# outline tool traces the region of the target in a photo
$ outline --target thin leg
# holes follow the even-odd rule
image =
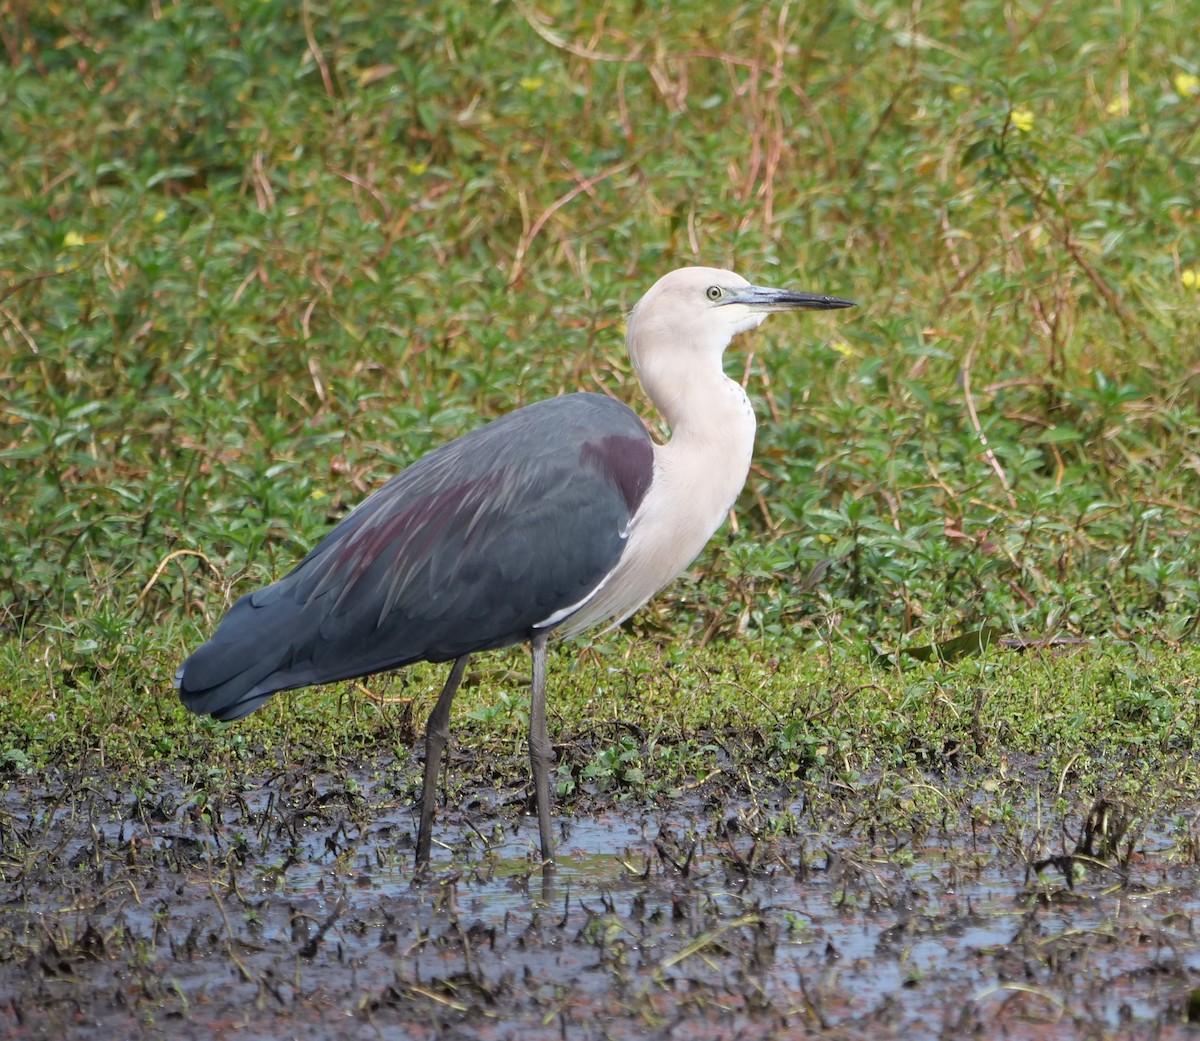
[[[454,696],[459,686],[470,656],[464,655],[455,660],[451,670],[434,708],[428,718],[425,731],[425,743],[426,747],[421,811],[416,854],[416,865],[419,873],[428,866],[430,856],[432,824],[436,800],[436,790],[444,752],[449,736],[449,717]]]
[[[532,638],[533,677],[531,698],[529,746],[536,806],[538,815],[542,857],[544,862],[552,863],[554,858],[554,845],[550,807],[549,769],[554,758],[548,735],[546,713],[546,666],[548,633],[539,633]]]

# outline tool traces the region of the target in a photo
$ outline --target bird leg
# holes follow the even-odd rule
[[[425,731],[425,757],[421,812],[416,853],[416,865],[419,873],[428,866],[430,856],[432,825],[436,799],[437,784],[443,755],[449,736],[449,720],[453,699],[462,679],[470,655],[462,655],[456,659],[434,707],[427,720]]]
[[[546,713],[546,673],[548,632],[539,632],[532,639],[533,680],[531,698],[529,747],[539,825],[542,858],[544,862],[552,863],[554,858],[554,844],[550,806],[549,770],[554,758],[548,735]]]

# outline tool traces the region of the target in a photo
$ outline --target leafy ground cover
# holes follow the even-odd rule
[[[160,824],[179,833],[254,777],[299,766],[380,793],[374,762],[391,764],[396,800],[410,796],[415,734],[439,677],[430,669],[288,699],[233,730],[188,719],[169,689],[174,667],[238,594],[282,572],[387,474],[483,419],[566,389],[603,389],[645,410],[622,347],[622,315],[664,269],[696,261],[734,267],[751,278],[856,298],[856,311],[772,322],[731,351],[728,371],[744,378],[762,421],[755,467],[732,524],[689,573],[623,629],[559,651],[552,678],[559,795],[568,818],[706,797],[700,834],[771,799],[771,837],[809,836],[784,862],[860,849],[874,827],[923,836],[938,806],[954,808],[936,845],[979,812],[1010,827],[991,860],[1022,908],[1046,899],[1044,873],[1071,875],[1087,857],[1113,867],[1113,893],[1153,884],[1138,862],[1161,863],[1184,920],[1195,920],[1197,637],[1200,608],[1200,78],[1192,1],[1137,5],[857,4],[688,7],[606,4],[149,3],[0,0],[0,774],[0,846],[17,913],[38,914],[64,873],[35,850],[87,846],[77,831],[168,795]],[[446,805],[475,807],[481,831],[508,817],[473,791],[516,791],[523,777],[524,659],[516,652],[479,661],[455,711],[457,757]],[[1172,963],[1171,985],[1127,1013],[1163,1033],[1187,1021],[1199,968],[1190,947]],[[10,922],[0,953],[5,972],[54,963],[28,917]],[[1130,939],[1137,923],[1117,916],[1078,925],[1090,938],[1107,928],[1147,981],[1165,964]],[[1050,1001],[1082,1037],[1119,1029],[1067,984]],[[111,908],[73,919],[59,906],[57,944],[80,943],[90,919],[115,953]],[[796,996],[772,992],[749,1033],[804,1004],[809,1029],[842,1028]],[[982,631],[992,647],[951,663],[904,655]],[[282,802],[246,810],[247,827],[313,829]],[[279,849],[249,845],[235,880],[262,874]],[[88,857],[128,856],[128,836],[101,830]],[[1097,806],[1122,837],[1081,846]],[[34,1014],[24,992],[27,1037],[63,1024]],[[72,792],[120,793],[74,813]],[[893,867],[916,847],[906,840],[877,853]],[[175,842],[147,832],[160,867]],[[638,1005],[638,1029],[669,1030]]]

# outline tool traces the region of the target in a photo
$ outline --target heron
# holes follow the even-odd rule
[[[692,562],[728,515],[748,476],[757,422],[748,395],[722,368],[723,353],[735,336],[759,326],[772,312],[854,306],[837,297],[757,285],[728,270],[690,266],[665,274],[643,295],[627,319],[627,348],[640,384],[670,431],[667,440],[656,441],[634,409],[601,393],[575,392],[524,406],[440,446],[395,475],[342,519],[286,576],[237,600],[206,642],[180,665],[174,682],[187,709],[224,721],[242,719],[277,692],[362,677],[422,661],[453,664],[427,721],[416,861],[419,871],[429,864],[438,780],[447,743],[452,702],[472,654],[527,641],[533,656],[528,745],[543,864],[553,865],[554,845],[550,799],[551,748],[545,715],[548,641],[574,636],[604,621],[614,626],[634,613]]]

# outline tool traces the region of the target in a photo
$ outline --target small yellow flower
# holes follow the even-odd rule
[[[850,345],[843,341],[836,340],[831,342],[830,346],[837,352],[846,358],[852,358],[857,356],[857,352]]]
[[[153,224],[160,224],[167,219],[167,213],[165,209],[160,208],[153,214],[151,219]]]
[[[1124,99],[1120,97],[1115,97],[1106,106],[1105,112],[1110,116],[1119,116],[1125,114],[1125,104]]]
[[[1181,281],[1184,286],[1189,289],[1195,289],[1200,288],[1200,269],[1194,268],[1184,269],[1181,273]]]
[[[407,168],[409,173],[415,176],[421,176],[428,170],[428,163],[421,161],[407,163]]]
[[[961,100],[969,95],[970,91],[966,85],[962,84],[955,84],[950,89],[949,93],[951,98],[955,100]]]
[[[65,248],[76,248],[85,244],[86,240],[82,234],[74,230],[70,230],[64,235],[63,244]]]
[[[541,89],[544,84],[544,80],[540,77],[523,77],[519,82],[522,89],[529,92],[535,92]]]
[[[1180,97],[1185,98],[1200,94],[1200,76],[1181,72],[1174,75],[1173,84],[1176,92]]]
[[[1023,133],[1027,133],[1031,131],[1034,125],[1034,114],[1026,108],[1022,107],[1018,107],[1011,110],[1009,114],[1009,122],[1015,129]]]

